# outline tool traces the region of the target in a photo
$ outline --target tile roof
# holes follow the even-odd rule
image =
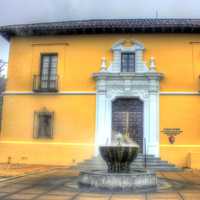
[[[0,34],[9,40],[13,36],[21,36],[44,35],[53,35],[76,34],[86,34],[109,33],[175,33],[200,33],[200,19],[151,19],[148,18],[144,19],[118,19],[84,20],[74,21],[56,22],[42,23],[28,24],[16,25],[0,26]]]

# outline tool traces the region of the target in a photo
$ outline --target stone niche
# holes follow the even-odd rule
[[[144,59],[143,61],[143,56],[145,49],[143,44],[137,41],[131,40],[120,40],[113,45],[111,50],[113,54],[113,60],[110,66],[107,66],[105,58],[102,58],[102,62],[100,72],[92,74],[96,82],[96,121],[95,150],[95,154],[98,155],[99,153],[99,146],[105,145],[111,143],[112,127],[112,102],[118,98],[139,98],[143,103],[143,130],[143,152],[152,155],[159,157],[159,140],[160,142],[159,133],[159,101],[160,85],[160,81],[163,77],[163,74],[156,71],[155,59],[151,57],[149,62],[149,66],[146,65]],[[135,72],[121,72],[121,56],[123,52],[133,52],[135,56]]]

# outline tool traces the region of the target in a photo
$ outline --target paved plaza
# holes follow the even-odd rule
[[[99,192],[83,191],[79,190],[77,184],[77,177],[79,172],[75,170],[71,169],[63,168],[52,168],[44,172],[40,172],[27,175],[20,177],[15,177],[7,179],[2,178],[0,181],[0,200],[93,200],[91,199],[100,200],[149,200],[153,199],[158,200],[200,200],[200,171],[195,170],[191,171],[177,172],[159,172],[158,175],[160,180],[164,180],[165,184],[160,185],[157,191],[152,192],[141,192],[129,193],[125,194],[119,193]]]

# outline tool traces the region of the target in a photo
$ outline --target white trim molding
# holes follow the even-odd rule
[[[63,142],[59,142],[43,141],[35,141],[37,140],[31,141],[18,141],[6,140],[2,140],[4,141],[0,141],[0,144],[31,144],[36,145],[40,144],[45,145],[59,145],[74,146],[94,146],[94,144],[92,143],[75,143]]]
[[[161,90],[160,95],[200,95],[200,92],[197,92],[193,91],[195,92],[183,91],[162,91]]]
[[[159,148],[160,144],[159,137],[159,104],[160,84],[163,74],[156,72],[155,63],[150,63],[152,67],[152,70],[144,65],[143,56],[142,52],[144,49],[141,43],[132,42],[132,45],[129,50],[137,50],[136,45],[140,51],[140,56],[136,62],[140,63],[140,67],[136,68],[136,72],[132,73],[133,72],[120,72],[120,67],[119,63],[121,63],[120,59],[121,45],[123,45],[123,40],[113,46],[112,50],[117,52],[118,55],[114,55],[114,63],[106,70],[102,70],[98,73],[94,73],[93,77],[96,81],[96,88],[97,92],[96,97],[96,124],[95,147],[95,154],[98,155],[99,153],[99,146],[101,146],[111,142],[112,128],[112,102],[117,98],[125,97],[130,98],[138,98],[143,101],[144,109],[144,117],[143,128],[144,138],[146,142],[146,147],[142,147],[146,149],[147,153],[159,157]],[[151,62],[155,62],[153,58]],[[128,51],[128,48],[125,50]],[[138,46],[140,44],[140,48]]]
[[[54,93],[50,92],[52,93],[43,92],[43,93],[28,91],[4,91],[0,96],[18,95],[96,95],[96,91],[63,91]],[[173,95],[171,96],[178,95],[200,95],[200,92],[196,91],[192,92],[188,91],[162,91],[161,90],[160,95],[166,95],[164,96]]]
[[[24,91],[7,91],[2,93],[3,96],[10,95],[96,95],[96,91],[68,91],[52,92],[40,92]]]

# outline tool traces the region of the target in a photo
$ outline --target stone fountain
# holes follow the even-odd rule
[[[123,134],[119,134],[115,137],[115,141],[111,143],[113,144],[102,146],[99,149],[101,155],[107,165],[107,171],[102,170],[88,171],[81,171],[79,178],[79,188],[85,188],[89,190],[93,190],[120,191],[122,192],[129,191],[148,190],[155,189],[157,185],[157,178],[155,173],[148,171],[144,169],[137,169],[132,170],[130,165],[134,160],[137,156],[138,151],[139,147],[138,144],[131,140],[126,134],[122,135]]]

